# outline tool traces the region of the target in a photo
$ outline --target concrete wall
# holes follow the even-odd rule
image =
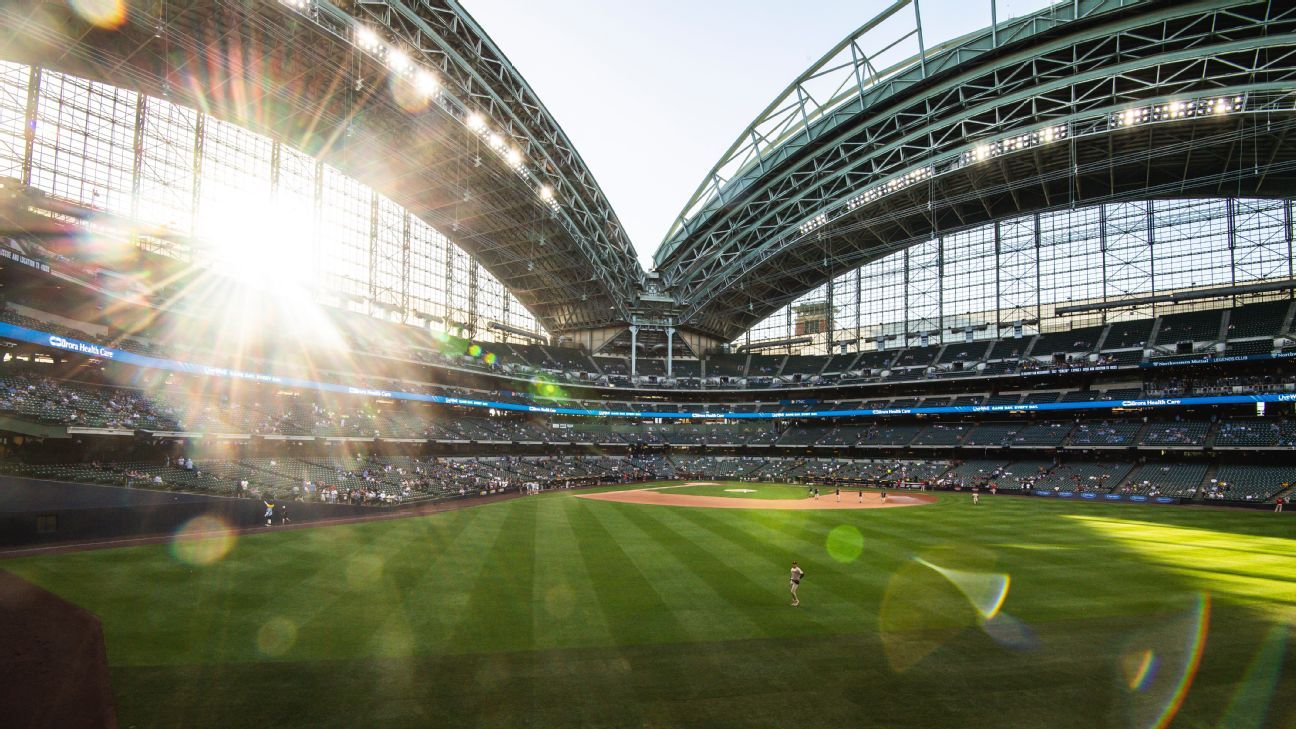
[[[232,528],[251,527],[263,524],[264,505],[261,501],[86,484],[46,481],[14,477],[0,477],[0,546],[10,546],[172,533],[189,520],[201,515],[217,516]],[[289,504],[289,514],[294,524],[360,516],[375,516],[386,508],[312,503],[283,502]],[[52,531],[42,531],[38,526],[53,527]]]

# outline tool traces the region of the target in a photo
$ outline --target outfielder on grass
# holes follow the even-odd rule
[[[798,590],[799,584],[804,575],[804,571],[799,567],[797,562],[793,561],[791,569],[790,586],[790,590],[792,597],[792,606],[799,606]]]

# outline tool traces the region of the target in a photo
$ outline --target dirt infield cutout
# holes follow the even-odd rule
[[[711,508],[782,510],[827,510],[895,508],[921,505],[936,502],[936,496],[908,494],[889,494],[885,502],[880,493],[864,492],[862,501],[857,493],[843,494],[840,501],[830,494],[818,498],[769,500],[678,494],[663,490],[639,489],[585,494],[576,494],[578,498],[638,504]]]

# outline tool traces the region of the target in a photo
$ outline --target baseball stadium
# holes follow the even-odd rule
[[[742,4],[610,3],[578,24],[560,1],[509,16],[484,0],[0,0],[0,724],[9,727],[763,727],[1296,729],[1296,495],[1296,4],[1280,0],[874,0],[855,4],[817,48],[793,42],[796,17],[742,40],[743,78],[696,66],[697,87],[655,113],[710,121],[697,98],[751,90],[759,100],[708,152],[686,186],[659,185],[672,217],[647,241],[613,211],[643,202],[597,180],[572,138],[599,146],[587,117],[551,114],[586,83],[578,73],[538,95],[522,38],[576,54],[580,32],[607,47],[656,47],[640,71],[667,74],[693,20],[704,43],[734,42],[707,23]],[[663,128],[653,140],[628,132],[614,173],[689,165],[688,145]],[[611,135],[632,122],[592,97],[584,112]],[[778,76],[763,59],[784,37],[797,66]],[[751,11],[814,16],[814,6],[751,0]]]

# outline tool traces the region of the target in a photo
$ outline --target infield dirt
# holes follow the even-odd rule
[[[865,492],[862,501],[857,493],[844,494],[839,502],[831,493],[820,498],[762,500],[680,494],[669,490],[639,489],[587,494],[579,494],[578,498],[637,504],[715,508],[778,510],[829,510],[895,508],[921,505],[935,502],[937,497],[928,495],[890,494],[884,502],[880,493]]]

